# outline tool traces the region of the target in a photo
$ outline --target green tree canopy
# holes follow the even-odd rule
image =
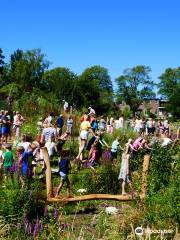
[[[51,70],[46,71],[44,74],[42,79],[44,84],[46,84],[48,87],[48,91],[52,91],[57,97],[60,103],[61,101],[61,104],[63,99],[64,99],[68,101],[70,103],[72,103],[77,100],[76,89],[77,76],[71,71],[70,70],[70,69],[62,67],[58,67]]]
[[[41,53],[41,49],[32,49],[34,50],[29,50],[25,52],[22,52],[22,50],[19,50],[15,51],[13,55],[11,55],[11,68],[10,75],[11,81],[16,83],[20,85],[24,91],[31,92],[33,87],[39,88],[43,88],[42,79],[44,72],[48,67],[49,66],[49,62],[45,60],[45,55]]]
[[[101,113],[108,109],[112,106],[113,102],[113,93],[112,82],[108,73],[107,69],[103,67],[95,65],[89,68],[85,69],[83,73],[79,76],[79,86],[83,94],[82,99],[83,104],[87,107],[91,105],[98,111]]]
[[[118,101],[125,101],[130,107],[134,114],[144,99],[154,98],[155,97],[155,93],[153,91],[154,84],[150,77],[151,68],[148,66],[140,65],[135,67],[124,70],[123,75],[119,76],[116,80],[117,86],[117,93],[116,91]]]
[[[4,60],[5,56],[4,57],[3,52],[1,48],[0,49],[0,74],[2,74],[4,65],[5,64]]]
[[[180,67],[174,69],[170,68],[166,69],[164,73],[159,77],[160,81],[160,82],[158,85],[159,88],[159,92],[162,96],[168,100],[169,100],[169,102],[167,106],[167,110],[172,113],[175,117],[180,117]]]

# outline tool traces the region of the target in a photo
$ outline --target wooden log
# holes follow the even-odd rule
[[[67,197],[63,198],[48,198],[47,201],[50,202],[75,202],[91,200],[102,199],[114,200],[123,201],[131,201],[133,199],[131,195],[118,195],[102,194],[90,194],[91,195],[74,196],[76,197],[66,198]]]
[[[51,169],[49,157],[48,152],[46,147],[42,147],[44,148],[41,148],[44,159],[46,166],[46,183],[47,195],[47,199],[50,198],[52,198],[54,196],[53,191],[52,178],[51,173]]]
[[[147,191],[147,178],[149,167],[150,160],[151,156],[148,154],[147,153],[144,157],[143,165],[142,178],[142,184],[140,198],[143,199],[145,198]]]

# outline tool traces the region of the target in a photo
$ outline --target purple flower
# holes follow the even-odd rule
[[[40,232],[42,233],[44,229],[44,225],[45,224],[41,223],[40,228]]]
[[[24,213],[24,226],[25,232],[27,229],[28,223],[27,214],[27,210],[25,210]]]
[[[39,227],[39,219],[37,215],[36,223],[34,227],[33,235],[34,239],[36,235],[37,235]]]
[[[29,223],[28,230],[28,234],[29,236],[32,232],[32,225],[33,224]]]
[[[44,217],[48,217],[48,210],[47,206],[45,206],[44,211]]]
[[[54,213],[53,214],[55,219],[57,220],[59,215],[58,211],[55,207],[54,209]]]
[[[64,223],[63,226],[64,229],[68,228],[68,224],[66,223]]]

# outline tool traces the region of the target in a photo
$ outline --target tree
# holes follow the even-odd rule
[[[3,72],[3,68],[5,63],[4,61],[5,55],[4,57],[3,52],[1,48],[0,49],[0,74],[4,73]]]
[[[79,86],[83,94],[82,99],[83,104],[87,107],[91,105],[100,113],[102,113],[108,109],[112,107],[113,101],[113,92],[112,83],[107,69],[103,67],[95,65],[89,68],[85,69],[83,73],[79,76]]]
[[[174,69],[170,68],[166,69],[164,73],[159,77],[160,81],[160,82],[158,85],[159,89],[159,93],[161,94],[163,98],[166,98],[169,102],[167,105],[167,110],[172,113],[175,117],[179,118],[180,116],[180,67]]]
[[[3,52],[1,48],[0,49],[0,87],[4,86],[4,85],[9,83],[9,68],[8,64],[6,64],[4,60],[5,56],[4,57]]]
[[[41,53],[41,49],[32,49],[34,50],[29,50],[25,52],[22,52],[22,50],[18,50],[12,55],[11,56],[11,69],[10,73],[11,81],[16,83],[19,84],[23,91],[31,92],[33,88],[33,87],[42,89],[44,88],[44,84],[42,81],[42,77],[45,71],[48,67],[49,66],[49,62],[45,60],[45,55]]]
[[[60,103],[62,103],[63,98],[64,99],[68,101],[70,103],[75,103],[78,97],[76,90],[76,87],[77,77],[70,69],[62,67],[58,67],[51,70],[46,71],[43,76],[42,81],[48,86],[48,90],[54,93],[57,97]]]
[[[18,49],[12,54],[11,54],[10,58],[10,62],[11,70],[13,71],[15,67],[17,62],[23,60],[23,53],[24,55],[23,50]]]
[[[134,114],[138,109],[139,105],[141,104],[143,100],[153,98],[155,97],[155,93],[153,91],[154,84],[149,75],[151,71],[151,68],[147,66],[139,65],[138,66],[124,70],[123,75],[122,75],[116,79],[117,87],[117,93],[116,93],[118,102],[119,101],[125,101],[130,107]]]

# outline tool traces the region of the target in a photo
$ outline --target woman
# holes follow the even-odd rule
[[[76,158],[76,160],[81,160],[81,161],[83,160],[83,156],[82,154],[86,145],[88,137],[89,129],[91,129],[91,125],[89,121],[88,120],[87,121],[88,117],[87,115],[84,115],[84,121],[81,123],[80,128],[80,132],[79,147],[79,152]]]

